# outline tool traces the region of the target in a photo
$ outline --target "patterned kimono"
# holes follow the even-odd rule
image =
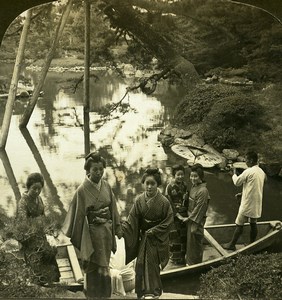
[[[24,192],[18,204],[17,215],[18,218],[33,218],[44,215],[44,205],[42,200],[40,196],[37,197],[35,201],[30,201],[27,192]]]
[[[161,295],[162,291],[162,285],[160,277],[160,265],[163,269],[169,261],[169,233],[170,227],[173,222],[173,214],[171,206],[167,198],[165,197],[158,191],[156,195],[152,198],[148,199],[145,192],[138,196],[129,214],[127,221],[123,225],[123,234],[125,239],[126,255],[126,263],[128,263],[137,257],[135,272],[136,270],[135,290],[139,299],[146,294],[153,294],[157,296]],[[150,228],[151,234],[146,233]]]
[[[116,204],[116,200],[111,188],[105,180],[101,179],[100,185],[94,184],[87,176],[84,182],[78,188],[75,193],[65,220],[63,228],[63,232],[70,238],[72,243],[80,252],[80,256],[84,263],[84,269],[86,274],[85,289],[86,295],[88,299],[95,298],[111,297],[111,282],[109,270],[109,263],[111,251],[115,252],[116,248],[115,233],[121,230],[119,217]]]
[[[206,187],[206,183],[201,183],[197,185],[193,185],[190,191],[189,199],[188,216],[189,220],[187,226],[187,242],[186,263],[190,265],[202,262],[203,252],[204,226],[206,218],[206,214],[210,198],[209,193]]]
[[[45,234],[41,226],[45,219],[44,210],[44,205],[41,197],[39,195],[35,200],[31,199],[27,192],[24,192],[18,204],[15,226],[23,226],[20,224],[26,223],[28,226],[36,228],[36,233],[25,239],[20,241],[22,246],[21,251],[23,254],[26,262],[32,269],[37,278],[35,283],[50,283],[56,281],[58,281],[60,276],[55,256],[57,252],[56,248],[49,245]]]
[[[167,185],[165,195],[169,200],[171,204],[173,210],[174,216],[174,225],[170,233],[170,253],[171,251],[170,257],[171,261],[176,264],[185,264],[186,247],[187,239],[187,228],[186,223],[183,223],[176,215],[178,212],[182,217],[187,217],[188,206],[188,202],[187,185],[183,182],[178,184],[173,181]]]

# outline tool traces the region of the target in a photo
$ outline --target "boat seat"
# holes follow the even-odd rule
[[[207,241],[223,256],[227,256],[229,253],[218,243],[206,229],[204,229],[204,236]]]

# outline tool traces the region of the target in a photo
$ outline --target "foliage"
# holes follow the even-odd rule
[[[55,257],[57,251],[55,247],[50,246],[46,238],[46,234],[52,235],[56,237],[59,228],[59,224],[53,220],[53,218],[42,216],[42,217],[22,219],[20,220],[12,218],[7,218],[1,229],[1,235],[4,240],[15,239],[20,243],[21,247],[20,253],[22,257],[20,260],[25,267],[26,271],[25,277],[21,280],[26,283],[28,282],[42,285],[47,283],[49,284],[53,282],[58,281],[59,277],[58,268],[56,264]],[[14,276],[13,272],[12,274],[8,276]]]
[[[242,141],[242,130],[248,129],[248,132],[258,132],[262,125],[260,122],[263,112],[262,106],[257,103],[253,96],[240,94],[222,98],[213,105],[209,113],[203,118],[204,130],[203,136],[207,142],[219,149],[222,149],[226,147],[239,146]],[[250,134],[247,133],[248,137],[246,138],[250,138]]]
[[[200,299],[282,299],[282,253],[272,254],[263,253],[263,254],[244,256],[239,256],[238,259],[233,259],[225,264],[208,272],[201,277],[201,284],[199,292]]]
[[[5,252],[2,250],[0,250],[0,279],[1,277],[0,286],[0,297],[3,298],[19,297],[42,298],[44,297],[49,298],[53,297],[59,293],[63,293],[65,289],[64,287],[56,288],[43,288],[37,285],[31,283],[36,281],[36,277],[32,269],[24,260],[18,253],[10,252]]]
[[[230,96],[234,95],[238,92],[238,88],[232,86],[222,85],[213,85],[201,84],[196,86],[191,90],[189,90],[183,100],[179,104],[176,108],[173,120],[173,122],[179,125],[187,126],[192,124],[201,122],[208,114],[215,103],[221,99]]]

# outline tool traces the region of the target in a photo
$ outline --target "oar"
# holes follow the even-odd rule
[[[204,229],[204,236],[207,241],[223,256],[227,256],[229,253],[220,245],[206,229]]]

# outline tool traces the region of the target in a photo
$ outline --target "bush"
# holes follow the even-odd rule
[[[239,146],[243,140],[245,140],[244,134],[248,132],[252,133],[254,132],[258,132],[262,126],[261,119],[263,115],[263,109],[261,105],[257,103],[254,99],[247,95],[239,94],[239,95],[222,98],[213,105],[209,113],[204,117],[203,122],[204,126],[203,132],[203,136],[207,143],[211,144],[218,149],[222,149],[226,147]],[[249,138],[250,134],[248,134]]]
[[[199,293],[200,299],[282,299],[282,253],[272,254],[263,253],[263,254],[244,256],[240,256],[236,259],[233,259],[225,264],[201,276],[201,283]]]
[[[208,114],[215,103],[224,98],[238,94],[241,90],[237,87],[220,84],[212,85],[204,84],[200,84],[190,91],[187,94],[183,100],[179,104],[176,108],[174,115],[173,122],[179,125],[183,125],[185,126],[201,122]]]
[[[38,299],[43,297],[46,298],[54,297],[58,294],[62,293],[67,289],[64,287],[52,288],[44,288],[37,285],[31,284],[36,280],[36,276],[33,271],[33,270],[29,265],[25,263],[24,259],[17,253],[0,251],[0,279],[1,277],[0,286],[0,298],[8,298],[29,297]]]
[[[17,240],[21,245],[21,249],[20,251],[22,268],[19,267],[19,270],[23,269],[24,273],[20,276],[20,283],[27,282],[37,284],[49,284],[59,280],[59,271],[56,263],[55,256],[57,251],[56,247],[51,247],[47,240],[46,234],[56,236],[59,224],[58,224],[50,217],[41,216],[36,218],[30,218],[19,220],[12,218],[7,218],[1,229],[1,235],[4,240],[13,239]],[[16,276],[17,270],[12,270],[11,277]]]

